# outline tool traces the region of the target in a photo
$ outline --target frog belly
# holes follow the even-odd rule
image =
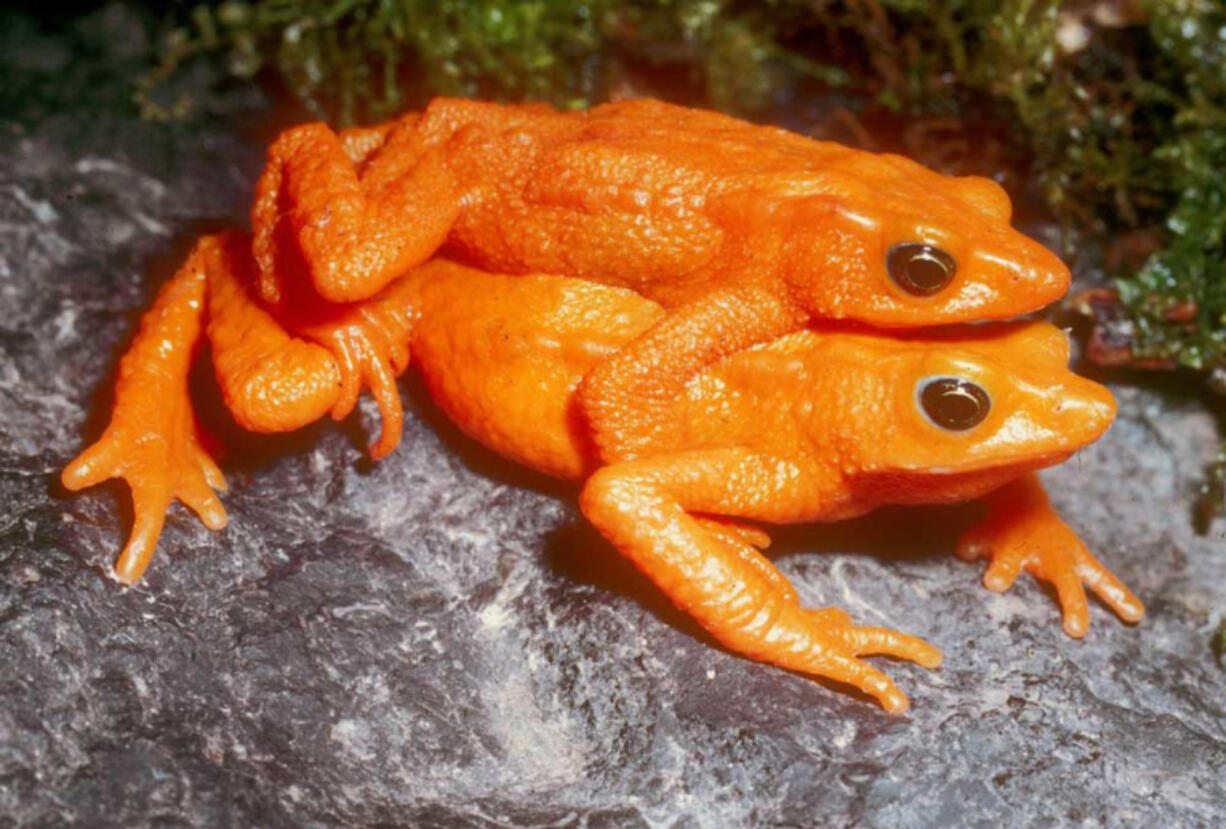
[[[549,275],[510,276],[476,271],[437,259],[416,271],[418,313],[412,340],[413,361],[435,402],[462,431],[483,445],[516,462],[559,479],[582,479],[597,462],[574,392],[590,368],[647,329],[664,314],[662,308],[630,291]]]

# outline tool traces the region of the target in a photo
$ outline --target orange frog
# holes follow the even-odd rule
[[[867,153],[708,112],[647,100],[629,100],[564,114],[538,104],[512,106],[438,98],[425,109],[379,127],[335,133],[322,123],[289,129],[273,143],[252,212],[260,297],[283,319],[287,306],[312,293],[332,302],[363,301],[441,248],[485,270],[507,273],[555,273],[632,289],[669,309],[657,322],[589,373],[580,395],[598,444],[625,456],[653,443],[671,403],[697,371],[727,355],[802,328],[812,319],[850,319],[881,327],[912,327],[1010,317],[1048,305],[1066,291],[1070,274],[1056,256],[1010,227],[1010,201],[1000,187],[985,178],[941,176],[903,157]],[[373,386],[385,419],[395,423],[400,413],[387,389],[392,362],[379,332],[352,327],[344,337],[291,324],[334,352],[349,402],[363,382]],[[388,452],[394,436],[377,444],[376,452]]]
[[[807,328],[723,358],[700,371],[663,410],[651,440],[622,455],[597,447],[579,400],[585,376],[668,317],[666,308],[629,290],[557,276],[492,274],[437,258],[397,280],[353,312],[387,335],[397,373],[413,359],[435,401],[464,432],[503,455],[542,472],[582,483],[582,511],[607,539],[724,646],[744,656],[855,686],[895,713],[905,710],[908,701],[887,676],[861,659],[879,653],[937,667],[941,652],[918,638],[883,628],[857,626],[841,609],[804,609],[786,578],[760,552],[770,538],[744,520],[777,523],[840,520],[885,504],[945,503],[988,496],[988,516],[965,535],[958,553],[991,559],[984,581],[993,590],[1006,590],[1022,569],[1055,585],[1069,635],[1082,636],[1088,627],[1087,586],[1127,621],[1141,618],[1142,604],[1092,556],[1046,500],[1034,470],[1060,462],[1104,433],[1115,413],[1109,391],[1068,371],[1068,339],[1047,323],[1002,325],[936,334],[894,336],[843,326]],[[63,479],[73,489],[119,474],[132,486],[138,516],[132,539],[117,565],[117,577],[131,584],[144,571],[172,496],[188,502],[211,528],[224,525],[225,512],[210,488],[224,485],[220,473],[200,447],[187,393],[187,371],[206,303],[209,338],[223,395],[240,422],[270,431],[293,428],[328,412],[341,396],[338,365],[328,349],[290,335],[247,291],[256,275],[246,236],[203,238],[186,269],[160,294],[121,365],[113,421],[101,440],[68,466]]]

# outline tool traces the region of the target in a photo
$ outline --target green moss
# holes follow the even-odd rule
[[[167,114],[156,104],[158,80],[200,52],[223,53],[235,76],[273,72],[314,115],[342,124],[380,120],[436,94],[550,101],[562,107],[581,107],[626,91],[662,92],[746,115],[769,116],[794,104],[799,87],[813,100],[836,91],[845,112],[858,119],[883,110],[912,121],[949,117],[973,133],[985,118],[1002,125],[1008,146],[1002,157],[1017,163],[1068,227],[1092,238],[1135,227],[1158,227],[1168,240],[1145,267],[1124,275],[1129,308],[1147,322],[1141,348],[1170,351],[1194,367],[1221,355],[1221,341],[1206,342],[1209,330],[1221,331],[1221,290],[1204,276],[1223,263],[1221,170],[1226,152],[1226,11],[1218,0],[1152,0],[1138,4],[1062,3],[1051,0],[864,0],[852,4],[825,0],[314,0],[228,0],[197,5],[168,38],[163,63],[139,92],[150,116]],[[1155,295],[1175,305],[1190,299],[1207,314],[1194,335],[1174,337],[1149,329],[1162,328],[1163,303],[1144,300]],[[939,142],[907,149],[945,161]],[[812,123],[813,132],[828,132],[828,125]]]
[[[249,78],[264,70],[273,70],[313,115],[342,124],[377,121],[433,95],[548,101],[565,108],[585,107],[604,99],[627,78],[626,62],[678,64],[693,68],[713,105],[735,110],[754,110],[771,95],[772,80],[780,66],[836,84],[846,78],[841,69],[810,60],[779,46],[772,37],[782,22],[773,15],[796,3],[768,2],[748,11],[731,13],[734,3],[718,0],[583,0],[438,0],[229,0],[197,6],[168,37],[162,64],[138,91],[138,99],[151,118],[176,114],[156,102],[157,82],[199,52],[223,52],[234,75]]]
[[[1226,175],[1226,20],[1226,9],[1221,4],[1180,0],[1157,5],[1150,27],[1157,50],[1153,62],[1154,72],[1146,94],[1154,104],[1153,117],[1165,116],[1153,127],[1146,146],[1153,158],[1145,194],[1164,215],[1165,243],[1137,272],[1119,283],[1121,297],[1137,322],[1136,352],[1202,371],[1226,363]]]

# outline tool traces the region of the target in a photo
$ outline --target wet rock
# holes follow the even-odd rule
[[[898,511],[846,528],[796,528],[778,534],[778,561],[809,605],[839,604],[860,620],[923,634],[946,651],[940,671],[887,663],[915,706],[901,719],[823,685],[718,651],[579,520],[570,494],[475,450],[446,425],[411,380],[405,441],[393,456],[374,467],[361,461],[362,419],[283,440],[238,442],[231,459],[230,528],[214,535],[176,506],[146,582],[126,591],[102,577],[122,541],[131,513],[121,486],[69,497],[55,483],[59,468],[105,425],[108,381],[138,312],[203,225],[242,222],[260,158],[261,99],[251,91],[227,93],[189,125],[140,123],[124,103],[143,54],[130,45],[144,23],[123,5],[48,29],[12,12],[0,18],[0,343],[0,779],[0,825],[298,825],[395,823],[420,826],[1051,825],[1220,825],[1226,800],[1226,673],[1212,661],[1207,643],[1226,602],[1226,548],[1221,534],[1195,536],[1187,508],[1199,468],[1216,446],[1212,418],[1197,402],[1120,387],[1121,419],[1104,440],[1045,477],[1058,504],[1086,540],[1148,602],[1149,618],[1130,629],[1096,605],[1086,642],[1065,638],[1052,596],[1025,578],[1003,597],[978,585],[979,568],[953,559],[950,540],[969,512]]]

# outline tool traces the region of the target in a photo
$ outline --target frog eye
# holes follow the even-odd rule
[[[991,408],[990,396],[983,388],[967,380],[951,377],[940,377],[922,380],[917,388],[918,403],[930,421],[942,429],[953,431],[963,431],[973,428],[986,418]]]
[[[956,262],[948,253],[931,245],[919,243],[901,243],[892,247],[887,258],[888,271],[893,281],[910,294],[925,297],[939,292],[951,282],[956,272]]]

